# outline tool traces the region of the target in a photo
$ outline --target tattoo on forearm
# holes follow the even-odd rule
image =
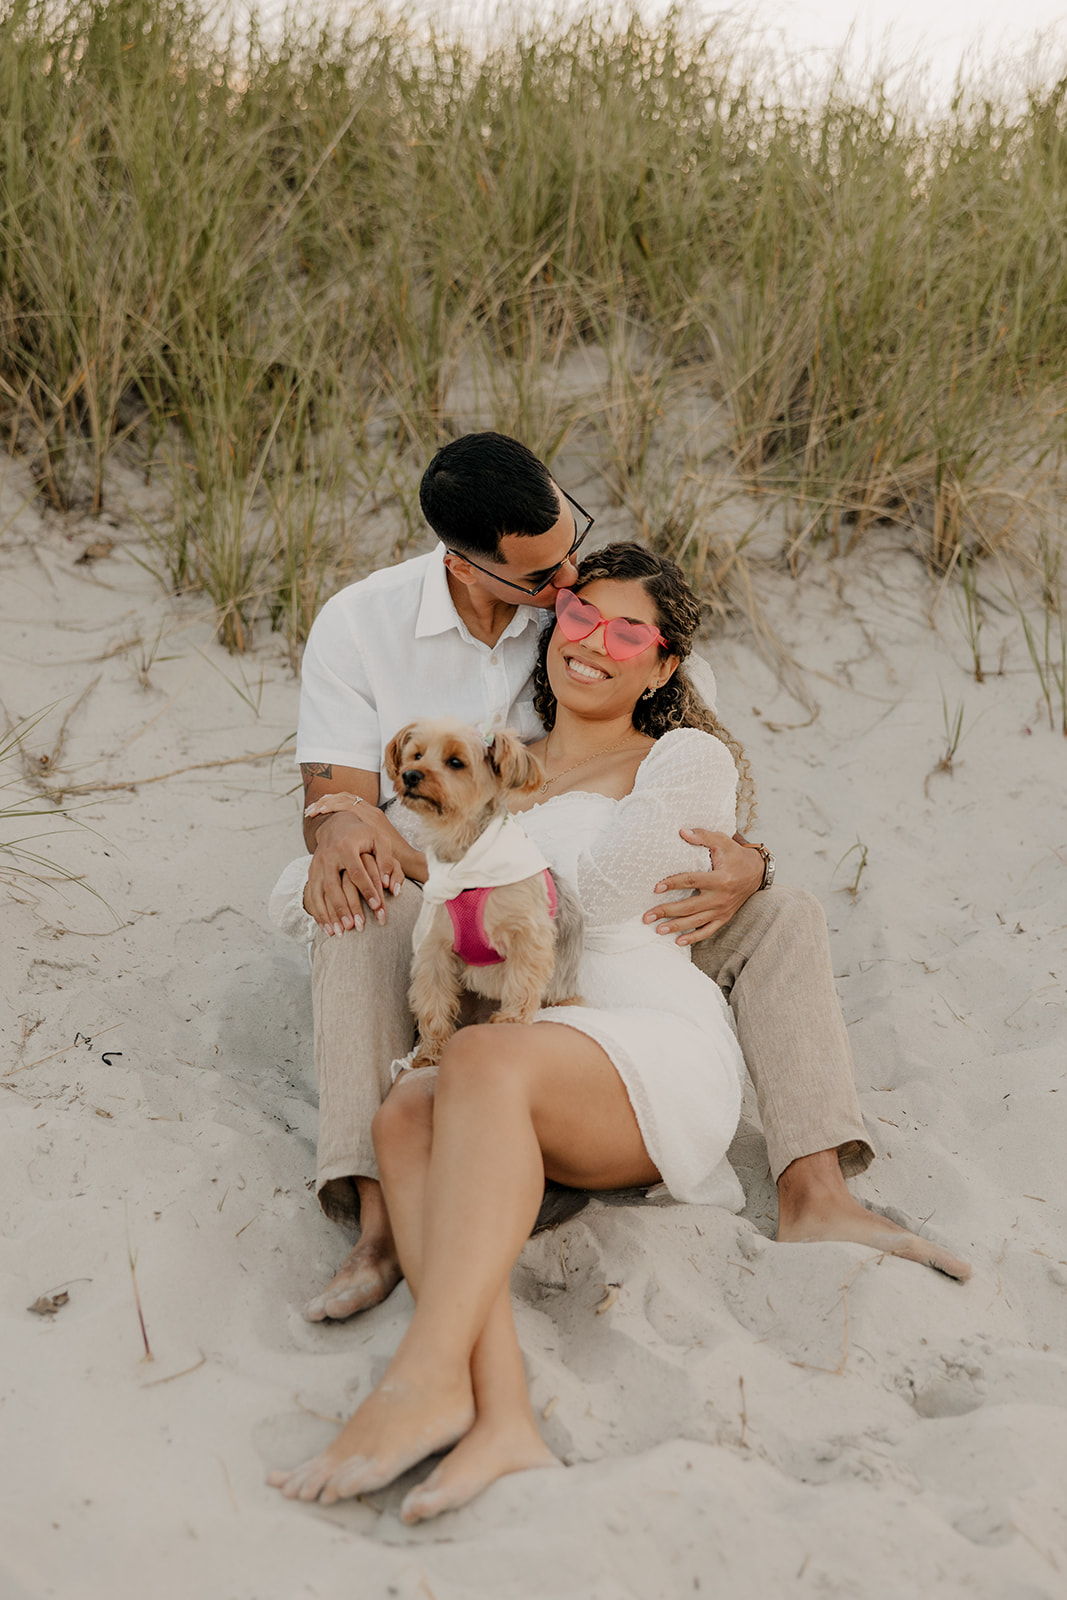
[[[333,773],[332,764],[326,763],[309,763],[301,765],[301,773],[303,781],[305,797],[313,779],[319,778],[332,779]]]

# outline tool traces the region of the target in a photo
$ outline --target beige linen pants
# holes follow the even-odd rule
[[[720,933],[693,947],[695,963],[721,987],[731,1006],[748,1070],[754,1083],[773,1179],[800,1156],[836,1147],[846,1177],[864,1171],[873,1158],[856,1095],[851,1051],[834,985],[825,917],[818,900],[805,890],[776,886],[753,895]],[[398,898],[389,902],[387,924],[331,938],[316,930],[312,954],[313,1011],[320,1114],[317,1187],[322,1207],[332,1219],[354,1225],[359,1215],[353,1176],[377,1176],[371,1133],[372,1118],[391,1086],[390,1063],[411,1050],[415,1024],[407,1003],[412,930],[421,905],[421,890],[408,881]]]

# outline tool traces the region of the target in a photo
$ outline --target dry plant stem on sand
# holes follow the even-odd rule
[[[117,781],[65,786],[62,790],[55,791],[57,797],[103,792],[135,790],[143,785],[158,783],[188,772],[216,769],[232,765],[252,764],[267,760],[272,761],[290,752],[283,747],[266,751],[202,762],[193,763],[162,773],[143,777]]]
[[[40,818],[81,825],[61,803],[62,795],[54,795],[37,775],[51,771],[61,752],[67,724],[75,707],[67,714],[50,752],[34,754],[26,748],[29,735],[49,714],[47,710],[25,720],[0,737],[0,773],[5,764],[18,760],[26,777],[0,778],[0,863],[0,878],[28,880],[43,886],[76,885],[106,905],[105,901],[80,874],[26,846],[61,831],[54,826],[14,837],[7,836],[11,829],[26,820]],[[36,792],[28,794],[11,793],[23,787],[31,781]],[[46,810],[42,803],[42,793],[49,803]],[[76,704],[86,698],[87,690]]]
[[[835,874],[848,861],[855,857],[851,864],[855,869],[850,881],[843,887],[843,892],[847,892],[854,904],[859,892],[860,883],[868,862],[868,848],[859,838],[842,856],[835,867]]]
[[[154,1358],[148,1336],[136,1273],[136,1257],[130,1240],[128,1218],[127,1219],[127,1253],[133,1291],[139,1325],[144,1347],[144,1355],[142,1359],[146,1362],[152,1362]]]
[[[947,700],[942,690],[942,703],[945,734],[945,746],[941,756],[924,781],[924,793],[930,798],[930,781],[933,776],[941,774],[953,775],[954,770],[954,762],[957,750],[961,741],[964,712],[964,701],[960,701],[954,711],[950,713]]]

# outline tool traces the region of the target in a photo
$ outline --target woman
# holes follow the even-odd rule
[[[463,1503],[502,1474],[556,1464],[539,1436],[529,1403],[509,1296],[509,1274],[538,1213],[545,1177],[579,1188],[604,1190],[663,1181],[676,1199],[741,1206],[740,1188],[724,1157],[739,1115],[743,1063],[721,992],[690,963],[689,952],[642,922],[650,881],[693,868],[694,854],[678,825],[700,816],[708,827],[734,831],[739,771],[744,799],[751,800],[748,765],[679,672],[699,622],[699,606],[677,567],[633,543],[610,546],[583,562],[574,592],[560,591],[556,628],[546,631],[534,683],[547,736],[532,747],[545,769],[542,790],[517,802],[525,827],[553,866],[575,886],[587,919],[581,1007],[544,1008],[531,1026],[471,1026],[454,1035],[436,1073],[405,1073],[381,1108],[373,1128],[380,1174],[403,1270],[416,1301],[415,1315],[384,1377],[329,1448],[303,1466],[269,1477],[288,1497],[327,1502],[379,1488],[430,1454],[453,1447],[430,1477],[406,1497],[401,1514],[410,1523]]]

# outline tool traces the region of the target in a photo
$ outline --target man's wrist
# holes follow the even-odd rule
[[[759,853],[763,861],[763,875],[757,891],[768,889],[772,886],[774,880],[776,865],[775,857],[763,843],[754,843],[751,847]]]
[[[738,833],[734,837],[736,842],[741,844],[744,848],[758,852],[763,862],[763,871],[761,881],[755,892],[770,888],[774,881],[776,866],[776,861],[774,856],[765,844],[749,841]]]

